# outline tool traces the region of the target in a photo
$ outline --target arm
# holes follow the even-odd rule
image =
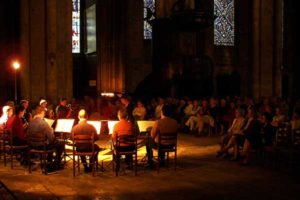
[[[154,140],[156,138],[158,130],[158,122],[157,120],[153,126],[152,130],[151,131],[151,136]]]
[[[47,139],[49,142],[53,142],[55,138],[53,130],[47,123],[48,122],[42,121],[44,122],[43,125],[43,129]]]

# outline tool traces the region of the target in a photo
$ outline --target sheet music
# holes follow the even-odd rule
[[[116,123],[120,122],[118,121],[108,121],[109,134],[113,134],[113,129]]]
[[[138,127],[140,132],[148,132],[148,130],[154,126],[155,121],[149,121],[139,120],[141,121],[137,121]]]
[[[71,133],[72,128],[75,120],[73,119],[58,119],[57,122],[55,129],[55,133],[56,132]]]
[[[88,119],[87,123],[95,127],[96,130],[98,135],[100,134],[101,126],[101,121],[89,121]]]
[[[47,118],[44,118],[44,119],[48,124],[51,128],[52,126],[55,121],[55,120]]]

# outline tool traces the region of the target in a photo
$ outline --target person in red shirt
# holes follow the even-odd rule
[[[116,143],[117,136],[124,135],[131,135],[135,134],[134,124],[131,121],[127,120],[128,115],[126,110],[124,108],[123,110],[119,110],[118,113],[119,122],[114,125],[112,137],[114,144]],[[123,144],[123,146],[116,147],[121,151],[129,151],[136,147],[132,146],[129,146],[125,144]],[[129,165],[131,164],[132,160],[132,155],[126,155],[125,160],[125,162]]]
[[[6,124],[8,130],[12,131],[13,139],[13,144],[16,145],[22,145],[27,144],[26,138],[26,134],[24,125],[22,119],[25,113],[25,107],[21,105],[15,108],[15,115],[9,118]]]

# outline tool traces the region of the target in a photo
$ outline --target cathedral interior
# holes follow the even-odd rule
[[[231,199],[249,200],[260,199],[299,199],[300,156],[300,56],[296,49],[299,39],[298,18],[296,14],[296,0],[0,0],[0,105],[2,118],[7,110],[16,111],[13,117],[17,118],[19,112],[27,112],[30,120],[35,119],[34,114],[45,124],[45,115],[50,109],[41,107],[45,102],[54,105],[60,100],[58,108],[62,107],[67,115],[78,107],[76,114],[63,118],[55,116],[53,106],[50,127],[55,141],[63,141],[64,154],[51,154],[65,159],[62,168],[57,167],[53,173],[44,173],[53,165],[40,164],[36,158],[32,172],[28,168],[32,160],[23,160],[30,145],[17,157],[11,149],[7,150],[7,143],[12,145],[14,137],[7,124],[11,118],[6,117],[0,132],[0,199],[89,199],[93,200],[172,199]],[[117,177],[113,163],[120,158],[112,154],[117,148],[113,149],[113,134],[119,134],[114,129],[121,120],[130,121],[132,99],[137,100],[149,100],[146,107],[151,114],[135,120],[151,120],[152,126],[145,129],[147,134],[136,134],[135,152],[137,176],[133,174],[132,161],[130,166],[121,168]],[[94,156],[94,146],[97,141],[100,147],[97,157],[89,156],[90,168],[85,164],[75,177],[75,156],[66,153],[67,147],[75,149],[74,137],[66,137],[63,133],[74,133],[72,126],[69,132],[56,131],[53,124],[60,119],[71,118],[72,124],[78,119],[87,122],[86,112],[80,117],[80,105],[91,117],[93,112],[98,128],[105,127],[105,134],[99,131],[99,140],[91,142]],[[157,169],[147,164],[153,164],[149,153],[150,139],[156,144],[151,128],[156,126],[157,136],[160,132],[159,125],[160,120],[168,117],[164,112],[169,102],[177,107],[176,125],[167,127],[176,127],[176,143],[169,145],[175,153],[175,160],[169,163],[169,151],[167,155],[167,164],[160,167],[161,153],[157,150]],[[253,121],[261,126],[252,132],[261,139],[268,116],[265,112],[273,116],[269,123],[277,117],[285,116],[273,126],[271,151],[262,145],[254,150],[245,134]],[[239,129],[246,142],[240,145],[236,135],[229,135],[229,124],[239,117],[243,117],[244,111],[248,113]],[[280,131],[290,131],[288,141],[283,148],[276,148]],[[227,133],[230,137],[226,144],[234,148],[235,158],[230,157],[231,150],[224,153],[219,149]],[[116,94],[114,105],[107,102],[98,105],[102,96]],[[99,164],[91,177],[91,167],[94,158],[99,159]],[[193,129],[188,122],[193,116],[199,126]],[[186,114],[185,109],[190,105],[199,110]],[[121,109],[130,111],[127,117],[119,117]],[[135,133],[139,126],[135,123],[130,133]],[[18,130],[25,134],[25,128],[19,123]],[[10,140],[1,136],[11,132]],[[13,105],[22,103],[22,111]],[[33,123],[28,120],[26,132]],[[136,101],[136,107],[142,105],[143,101]],[[243,151],[245,147],[246,155],[235,155]],[[216,159],[216,152],[225,154]],[[155,114],[157,106],[160,110],[157,118]],[[109,127],[109,121],[114,121],[114,127]],[[137,151],[139,139],[142,147]],[[8,165],[2,157],[7,155]],[[78,154],[77,166],[81,166]],[[256,110],[260,114],[256,121]],[[68,100],[70,104],[60,105]],[[227,104],[222,108],[222,100]],[[39,104],[36,110],[30,109]],[[220,99],[220,108],[216,102]],[[73,143],[67,143],[71,138]]]
[[[267,96],[275,96],[295,99],[299,98],[299,78],[298,57],[295,48],[297,40],[295,0],[237,0],[220,10],[212,0],[188,0],[184,1],[166,0],[155,0],[155,6],[144,6],[143,0],[81,0],[76,8],[72,1],[44,0],[10,0],[1,2],[0,37],[1,51],[0,58],[1,73],[0,77],[1,103],[9,99],[14,99],[15,87],[19,97],[36,101],[41,97],[57,101],[58,97],[77,98],[87,95],[95,97],[104,92],[119,92],[142,96],[161,95],[175,97],[186,96],[197,97],[249,96],[256,98]],[[11,62],[18,60],[22,66],[16,73]],[[74,10],[78,11],[77,18],[78,22],[74,22]],[[15,76],[17,76],[17,87],[15,83]]]

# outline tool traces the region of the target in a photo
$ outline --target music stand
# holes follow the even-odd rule
[[[51,128],[53,124],[54,124],[55,120],[47,118],[44,118],[44,119]]]
[[[73,119],[58,119],[57,122],[55,129],[55,132],[66,133],[71,133],[73,126],[75,120]]]
[[[112,121],[108,120],[103,120],[103,122],[107,122],[108,132],[109,135],[111,136],[113,133],[113,129],[116,123],[120,122],[119,121],[113,120]],[[105,147],[106,151],[106,153],[102,155],[112,155],[113,149],[112,150],[113,142],[111,137],[110,137],[105,146]],[[113,160],[111,161],[107,164],[106,163],[106,167],[110,166],[113,162]],[[102,160],[102,171],[104,171],[104,160]],[[110,148],[106,148],[108,145],[109,147]]]
[[[138,148],[140,148],[147,144],[149,142],[150,136],[150,132],[155,123],[155,121],[138,120],[137,123],[139,130],[140,134],[139,135],[140,142],[138,142]],[[147,164],[147,154],[141,159],[141,163],[145,164],[146,162]]]
[[[141,133],[148,133],[150,129],[154,126],[155,122],[156,121],[151,121],[139,120],[141,121],[137,121],[138,126],[140,134]]]
[[[108,125],[109,133],[111,136],[113,133],[113,129],[116,123],[120,122],[118,121],[108,121]]]
[[[101,121],[89,121],[88,119],[87,123],[91,125],[96,129],[97,133],[98,136],[100,134],[101,126]]]
[[[61,139],[63,140],[64,144],[66,144],[67,136],[66,138],[66,133],[71,133],[74,123],[75,120],[73,119],[58,119],[56,124],[55,131],[56,132],[60,133]],[[68,156],[66,152],[66,149],[64,148],[64,160],[66,164],[66,158],[65,156]]]

